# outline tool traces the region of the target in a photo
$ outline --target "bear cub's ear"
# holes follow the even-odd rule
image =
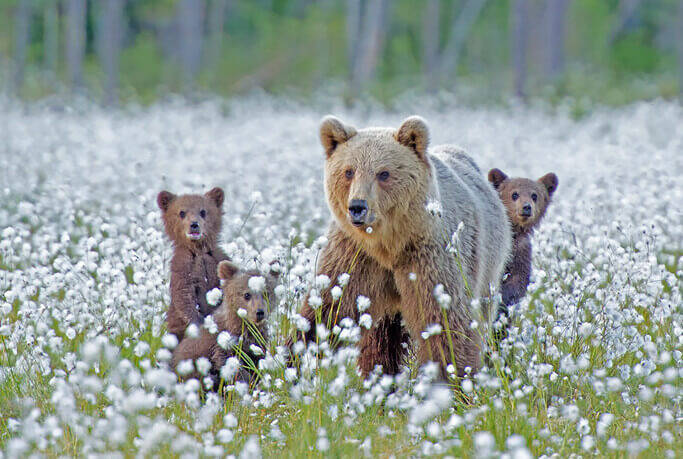
[[[214,202],[219,209],[223,207],[222,206],[224,201],[224,191],[219,187],[215,187],[206,193],[205,192],[205,197],[209,198],[210,200]]]
[[[329,158],[339,144],[341,144],[347,141],[357,133],[356,129],[350,126],[345,125],[343,122],[334,116],[328,115],[321,120],[320,131],[320,137],[321,143],[325,150],[326,155]]]
[[[504,172],[499,169],[495,168],[489,171],[488,176],[488,181],[493,184],[494,188],[497,189],[508,177]]]
[[[396,133],[396,140],[403,145],[413,150],[421,160],[425,160],[427,149],[429,142],[429,130],[426,121],[422,118],[418,116],[411,116],[404,121]]]
[[[544,185],[547,191],[550,197],[556,190],[558,186],[559,182],[555,173],[549,173],[538,179],[538,183],[539,182]]]
[[[167,191],[161,191],[157,197],[157,203],[162,212],[165,213],[168,209],[171,203],[177,196]]]
[[[221,280],[229,280],[239,271],[239,267],[230,261],[224,260],[219,263],[217,268],[217,272],[218,276]]]

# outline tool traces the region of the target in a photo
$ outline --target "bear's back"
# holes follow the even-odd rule
[[[453,235],[461,221],[465,224],[459,236],[461,251],[460,255],[468,272],[468,282],[475,297],[488,296],[490,287],[496,288],[511,249],[511,233],[506,211],[495,191],[483,175],[473,159],[460,148],[448,145],[434,147],[430,153],[430,159],[436,171],[436,177],[443,213],[442,219],[448,235]],[[487,309],[484,314],[489,317]]]

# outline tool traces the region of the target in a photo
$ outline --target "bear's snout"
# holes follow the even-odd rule
[[[265,311],[262,309],[258,309],[256,312],[256,317],[257,321],[260,321],[264,319],[265,315]]]
[[[353,199],[350,203],[348,210],[351,218],[352,223],[356,226],[360,226],[364,224],[368,211],[367,200]]]
[[[530,203],[525,203],[522,208],[522,210],[521,215],[525,217],[530,217],[532,214],[532,207]]]

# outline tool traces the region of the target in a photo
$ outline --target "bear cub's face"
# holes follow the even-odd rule
[[[206,245],[212,245],[221,228],[222,206],[224,199],[224,191],[220,188],[214,188],[203,195],[185,195],[177,196],[167,191],[160,192],[157,198],[157,203],[162,212],[162,216],[167,234],[174,243],[190,247]]]
[[[409,206],[422,191],[423,184],[428,182],[429,165],[425,155],[428,142],[428,129],[424,121],[417,117],[407,118],[398,130],[379,128],[363,129],[359,131],[336,118],[328,116],[321,123],[320,138],[326,154],[325,175],[325,186],[328,203],[339,224],[349,233],[365,239],[382,238],[384,227],[397,226],[386,223],[390,219],[415,218],[415,215],[407,215]]]
[[[274,289],[276,282],[275,273],[263,277],[258,270],[240,270],[238,266],[228,261],[221,261],[218,266],[218,275],[222,282],[223,299],[221,305],[213,314],[219,326],[234,333],[240,333],[243,320],[249,321],[260,329],[263,329],[270,310],[274,305],[275,298]],[[241,309],[247,313],[244,317],[240,317]]]
[[[548,173],[536,181],[525,178],[510,178],[499,169],[492,169],[488,175],[488,180],[493,184],[506,208],[509,218],[514,228],[518,228],[524,231],[534,227],[543,216],[558,185],[558,177],[553,173]]]

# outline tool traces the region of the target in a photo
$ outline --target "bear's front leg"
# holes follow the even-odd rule
[[[305,333],[298,332],[299,337],[303,336],[306,342],[315,340],[318,319],[330,330],[345,317],[350,317],[356,322],[360,316],[356,303],[358,295],[368,296],[373,304],[384,285],[385,280],[389,278],[388,272],[384,270],[350,239],[340,232],[333,230],[328,234],[329,244],[322,250],[316,275],[326,275],[330,280],[330,284],[318,293],[319,297],[314,300],[309,293],[299,314],[310,322],[310,329]],[[340,287],[342,291],[341,296],[335,299],[332,294],[332,289],[339,284],[339,276],[345,273],[349,275],[346,284]],[[321,301],[321,305],[316,304]]]
[[[421,365],[429,361],[439,363],[443,378],[448,379],[447,365],[454,364],[457,376],[461,377],[466,374],[465,368],[469,367],[473,375],[481,366],[481,330],[471,328],[472,318],[469,303],[469,296],[465,287],[465,278],[455,260],[454,256],[446,252],[442,247],[425,245],[408,252],[394,270],[394,279],[401,297],[400,309],[413,341],[418,344],[417,358]],[[436,292],[438,284],[443,284],[443,292]],[[450,301],[445,301],[449,299],[444,294],[450,296]]]
[[[377,365],[381,365],[384,374],[395,375],[399,372],[407,354],[410,338],[402,324],[402,318],[400,314],[390,314],[379,319],[370,329],[364,332],[359,345],[360,354],[358,364],[364,379]]]

